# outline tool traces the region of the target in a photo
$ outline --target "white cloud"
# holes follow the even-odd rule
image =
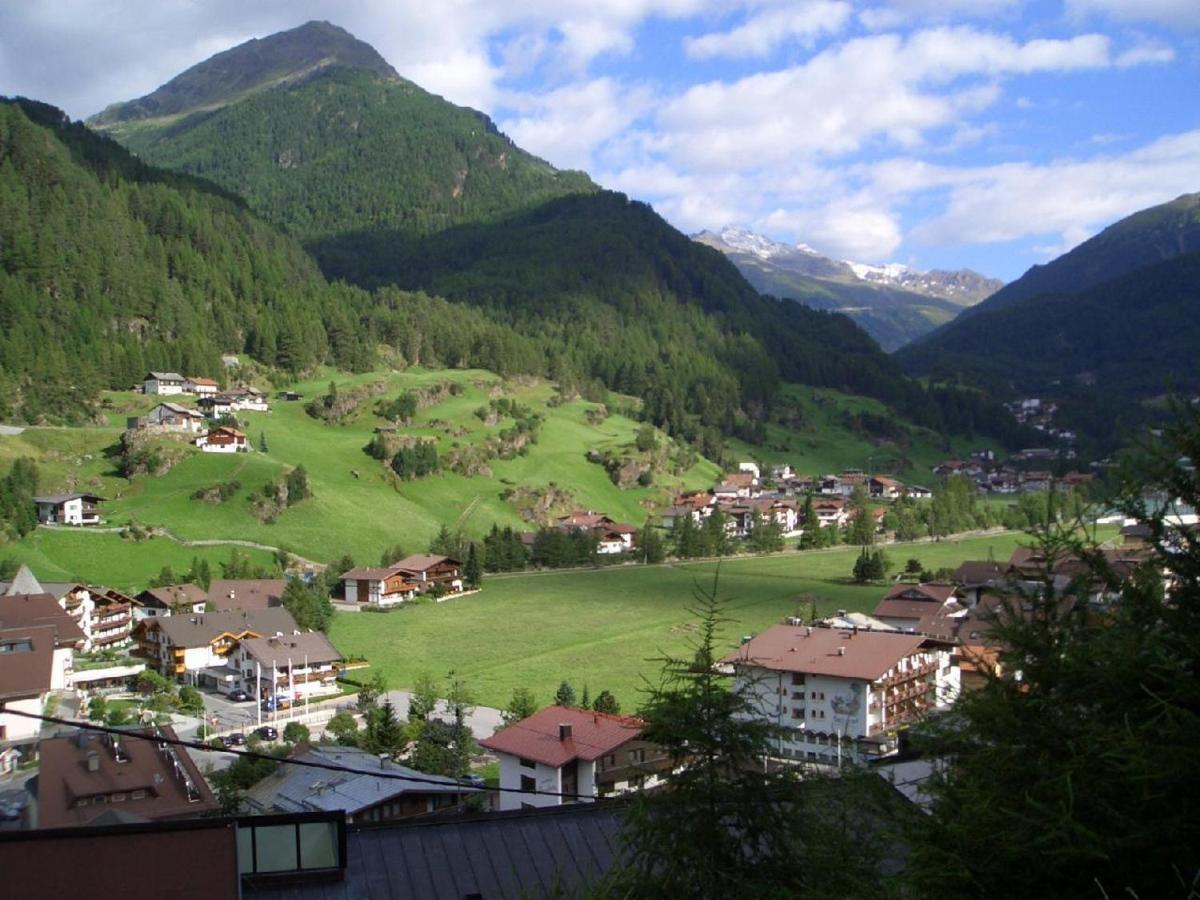
[[[811,0],[806,2],[765,11],[751,17],[743,24],[727,32],[715,32],[685,39],[684,46],[688,56],[695,59],[764,57],[788,41],[799,41],[807,46],[816,36],[840,32],[852,14],[848,3],[831,0]]]
[[[1078,18],[1099,16],[1122,22],[1147,22],[1187,31],[1200,29],[1200,4],[1194,0],[1067,0],[1068,12]]]
[[[606,142],[618,136],[649,108],[653,101],[651,92],[643,88],[624,88],[612,78],[598,78],[591,81],[571,84],[545,94],[514,97],[510,102],[523,110],[522,115],[501,121],[502,127],[518,145],[563,167],[594,169],[594,152]]]
[[[1125,68],[1147,64],[1166,64],[1175,60],[1175,51],[1170,47],[1150,41],[1142,41],[1127,49],[1117,56],[1115,63],[1119,68]]]
[[[910,149],[919,145],[930,130],[957,124],[963,114],[985,108],[996,101],[1000,88],[989,79],[1011,74],[1103,67],[1110,64],[1107,37],[1087,34],[1066,40],[1035,40],[1022,44],[1005,37],[967,28],[941,28],[917,32],[905,40],[895,35],[860,37],[823,51],[801,65],[731,81],[696,85],[664,105],[658,119],[671,155],[686,164],[714,170],[725,167],[750,168],[778,163],[803,154],[846,155],[879,138]]]

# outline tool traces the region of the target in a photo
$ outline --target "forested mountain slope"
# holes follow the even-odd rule
[[[562,195],[596,190],[586,174],[560,171],[514,146],[482,113],[454,105],[397,76],[370,48],[341,31],[319,66],[314,67],[311,42],[324,43],[329,26],[313,23],[236,47],[184,73],[151,96],[115,107],[90,120],[150,163],[206,177],[246,199],[252,209],[305,242],[362,229],[386,229],[419,236],[462,223],[490,221]],[[181,110],[177,116],[154,119],[126,118],[127,112],[157,105],[156,94],[185,92],[198,79],[207,86],[198,99],[210,105]],[[276,79],[270,88],[241,93],[235,79],[200,78],[220,61],[220,70],[256,72],[261,56],[269,52]],[[362,50],[355,54],[341,49],[347,40]]]
[[[1002,393],[1064,391],[1077,384],[1093,385],[1108,398],[1136,399],[1157,396],[1172,388],[1191,392],[1200,388],[1200,364],[1196,358],[1200,342],[1200,252],[1192,252],[1135,271],[1074,294],[1043,294],[957,320],[944,334],[903,351],[905,363],[936,378],[964,376]]]
[[[328,284],[304,249],[209,183],[145,166],[113,142],[68,121],[59,109],[25,100],[0,102],[0,418],[69,420],[86,414],[86,403],[101,388],[125,388],[149,369],[179,370],[187,374],[218,376],[222,353],[243,352],[272,367],[295,373],[325,361],[353,370],[372,366],[378,343],[391,343],[432,364],[510,366],[538,372],[543,361],[533,344],[470,309],[391,290],[375,297],[357,288]]]

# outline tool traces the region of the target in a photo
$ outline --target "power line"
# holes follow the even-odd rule
[[[116,727],[5,708],[3,713],[60,725],[113,735],[124,739],[131,738],[156,742],[202,751],[223,753],[235,756],[315,769],[433,785],[444,787],[447,782],[433,777],[390,772],[382,767],[379,771],[311,760],[285,759],[269,754],[247,749],[215,748],[205,743],[146,733],[142,731],[129,731]],[[504,793],[530,794],[565,799],[595,799],[592,795],[549,791],[537,789],[507,788],[497,786],[489,789]],[[480,790],[469,785],[462,785],[466,788]]]

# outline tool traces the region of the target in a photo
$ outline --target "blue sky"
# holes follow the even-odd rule
[[[686,232],[735,224],[858,262],[900,261],[923,268],[968,266],[1007,279],[1064,251],[1121,216],[1200,188],[1200,0],[887,0],[881,3],[852,0],[534,0],[504,4],[488,0],[258,0],[49,0],[0,7],[0,92],[38,97],[83,118],[109,103],[145,94],[187,67],[228,46],[320,17],[341,25],[377,48],[401,74],[455,102],[486,110],[518,144],[561,167],[584,168],[600,183],[648,202]]]

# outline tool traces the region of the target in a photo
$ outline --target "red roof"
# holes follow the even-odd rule
[[[726,657],[723,662],[738,665],[755,666],[772,670],[872,681],[882,677],[902,659],[922,649],[929,639],[917,634],[867,631],[848,632],[842,629],[779,625],[763,632]]]
[[[494,751],[524,758],[558,768],[576,759],[591,761],[613,752],[624,744],[639,737],[646,724],[634,717],[612,715],[552,705],[480,742],[481,746]],[[564,740],[560,738],[560,725],[569,725],[572,733]]]

